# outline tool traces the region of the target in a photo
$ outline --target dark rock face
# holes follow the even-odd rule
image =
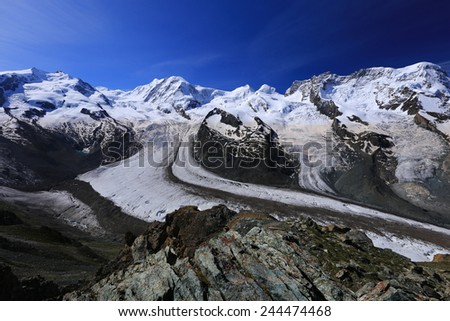
[[[236,213],[223,206],[216,206],[211,209],[201,212],[196,208],[183,208],[167,216],[166,221],[166,227],[165,231],[168,237],[174,240],[172,244],[173,249],[183,257],[192,257],[197,247],[203,242],[207,240],[213,235],[221,231]],[[161,250],[161,244],[153,249],[155,252]]]
[[[405,87],[398,93],[392,96],[390,100],[386,102],[381,102],[377,101],[379,108],[382,109],[395,110],[399,108],[403,111],[408,113],[408,115],[414,115],[419,112],[422,108],[416,93],[409,88]]]
[[[433,124],[419,113],[417,113],[414,118],[414,122],[419,126],[428,130],[432,131],[436,131],[436,126]]]
[[[14,187],[18,186],[22,188],[35,186],[44,185],[73,177],[82,172],[99,166],[102,160],[102,155],[100,149],[87,155],[80,153],[69,139],[60,134],[45,130],[25,122],[19,122],[20,126],[18,130],[21,136],[26,138],[31,144],[25,146],[11,141],[0,136],[0,149],[7,151],[1,155],[5,163],[14,163],[14,168],[8,170],[0,171],[0,182],[4,185]]]
[[[256,128],[245,127],[237,117],[222,110],[216,108],[208,114],[199,129],[197,136],[197,145],[193,155],[205,168],[226,178],[239,181],[270,185],[297,187],[299,163],[294,157],[285,151],[278,141],[278,137],[274,130],[257,117],[255,118]],[[208,118],[219,114],[221,123],[229,127],[229,133],[236,137],[231,138],[208,126]]]
[[[413,95],[404,102],[403,101],[402,108],[401,106],[402,111],[406,111],[409,115],[413,115],[418,113],[421,108],[419,101],[416,95]]]
[[[8,210],[2,209],[0,207],[0,225],[6,226],[11,225],[19,225],[23,224],[22,220],[19,218],[12,212]]]
[[[31,121],[17,120],[17,134],[28,143],[22,144],[0,136],[0,159],[6,166],[0,170],[0,185],[16,188],[30,188],[34,189],[45,188],[51,184],[76,177],[80,173],[96,168],[102,164],[106,164],[126,158],[137,152],[140,147],[135,148],[134,131],[111,120],[106,113],[102,111],[95,112],[85,111],[92,118],[99,121],[98,127],[91,135],[84,137],[73,131],[69,124],[60,131],[46,129],[34,123],[34,119],[45,115],[46,111],[32,108],[24,113]],[[119,144],[121,148],[115,148],[113,144]]]
[[[380,180],[384,184],[390,184],[394,183],[398,180],[395,175],[395,171],[397,166],[397,161],[390,149],[395,146],[391,137],[381,134],[373,132],[364,132],[360,134],[355,134],[347,130],[344,124],[342,126],[336,118],[333,122],[332,128],[341,141],[345,143],[346,147],[342,150],[342,156],[352,163],[367,162],[368,169],[371,170],[376,179]]]
[[[91,85],[87,83],[80,79],[79,78],[77,85],[73,88],[85,96],[88,97],[95,93],[96,91]]]
[[[327,116],[332,119],[343,114],[340,112],[338,106],[331,100],[326,100],[322,98],[321,98],[319,94],[313,90],[311,90],[310,97],[311,102],[314,104],[319,112]]]
[[[97,111],[91,111],[85,108],[82,108],[80,112],[83,114],[88,115],[93,119],[98,121],[109,116],[107,112],[103,110]]]
[[[350,116],[352,117],[347,117],[349,120],[355,122],[360,123],[367,126],[369,125],[369,123],[365,121],[361,120],[362,119],[355,115]]]
[[[6,79],[0,79],[0,87],[2,87],[4,91],[13,91],[17,89],[23,82],[18,75],[12,75],[9,77],[4,78]]]
[[[3,105],[5,101],[4,92],[3,88],[0,87],[0,107],[3,107]]]
[[[325,174],[332,186],[339,194],[356,201],[404,216],[418,220],[426,220],[435,224],[444,224],[441,215],[433,211],[428,211],[425,218],[423,209],[410,203],[396,194],[390,187],[398,182],[396,175],[398,162],[392,150],[395,146],[392,137],[371,131],[356,133],[351,132],[348,128],[337,119],[332,122],[332,129],[339,146],[336,150],[336,155],[344,159],[346,165],[343,169],[337,168]]]
[[[449,142],[450,142],[450,137],[439,130],[437,129],[436,124],[426,118],[419,113],[416,113],[414,117],[414,122],[419,126],[432,132],[436,133]],[[445,115],[443,114],[428,112],[429,115],[435,118],[437,122],[441,122],[441,121],[449,119],[450,116]]]
[[[46,115],[46,111],[45,110],[41,110],[33,108],[30,108],[30,109],[24,112],[23,115],[25,117],[31,119],[35,117],[42,117]]]
[[[375,248],[369,238],[362,232],[334,226],[319,226],[310,219],[279,222],[267,215],[249,212],[235,213],[221,205],[206,211],[200,211],[192,207],[183,208],[170,215],[165,223],[154,223],[145,234],[137,237],[131,247],[126,247],[116,261],[117,269],[112,269],[88,287],[65,295],[66,300],[437,300],[448,300],[450,296],[450,278],[429,267],[420,267],[405,258],[390,251]]]
[[[224,111],[220,109],[216,108],[209,112],[205,118],[206,119],[214,115],[218,115],[222,116],[220,121],[224,124],[229,125],[238,129],[240,125],[241,126],[243,125],[242,121],[233,115]]]
[[[52,111],[56,109],[56,106],[54,104],[47,101],[37,101],[36,104],[40,106],[42,108],[47,111]]]

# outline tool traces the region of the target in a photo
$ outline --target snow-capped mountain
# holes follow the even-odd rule
[[[285,151],[279,142],[277,133],[259,118],[255,116],[253,124],[244,125],[240,119],[235,116],[220,109],[215,108],[206,116],[199,129],[194,154],[201,165],[218,174],[236,181],[278,186],[298,187],[298,174],[299,162],[291,155]]]
[[[108,111],[113,108],[106,97],[87,83],[62,72],[49,73],[34,68],[25,70],[0,73],[0,100],[2,109],[0,113],[1,133],[0,142],[2,170],[0,174],[0,184],[18,187],[40,186],[66,178],[73,177],[79,173],[99,166],[104,159],[101,150],[107,146],[109,142],[121,139],[126,133],[129,137],[135,135],[131,129],[109,115]]]
[[[187,118],[186,111],[196,108],[209,103],[217,96],[222,96],[225,92],[223,91],[191,84],[181,77],[172,76],[164,79],[155,79],[148,84],[138,87],[131,91],[111,90],[104,87],[99,87],[98,90],[102,92],[115,105],[118,118],[122,115],[117,109],[132,109],[138,113],[132,113],[134,119],[130,119],[133,123],[136,118],[141,119],[147,119],[164,116],[164,114],[177,113],[181,116]]]
[[[286,177],[296,176],[291,180],[298,188],[335,197],[343,197],[392,212],[405,214],[417,219],[426,216],[428,221],[448,220],[449,203],[445,194],[450,186],[450,159],[449,155],[450,119],[450,81],[448,76],[439,66],[429,63],[419,63],[405,68],[368,68],[344,77],[327,73],[302,81],[295,81],[283,95],[267,84],[256,90],[246,85],[230,92],[190,84],[180,76],[158,79],[130,91],[112,90],[102,87],[94,88],[85,82],[61,72],[49,73],[34,69],[0,73],[1,141],[3,170],[0,177],[2,184],[12,186],[28,185],[34,180],[43,180],[55,161],[61,168],[68,163],[72,176],[97,167],[105,156],[102,150],[107,149],[112,141],[120,141],[125,134],[128,142],[134,137],[141,143],[150,140],[171,141],[175,135],[183,136],[195,133],[201,142],[207,139],[238,147],[240,154],[257,156],[258,146],[272,146],[296,164]],[[154,218],[152,203],[147,201],[153,192],[146,187],[135,187],[134,193],[139,196],[135,203],[144,216]],[[216,169],[215,173],[231,179],[252,182],[251,175],[232,175]],[[103,182],[102,175],[113,177],[118,168],[104,168],[94,176]],[[124,198],[108,192],[108,197],[125,209]],[[137,152],[137,147],[122,149],[125,158]],[[91,174],[90,184],[97,186]],[[95,187],[102,194],[102,184]],[[157,169],[135,169],[149,172]]]
[[[450,84],[448,76],[439,66],[428,63],[419,63],[414,65],[399,69],[385,68],[374,68],[361,70],[348,76],[339,76],[327,73],[305,81],[296,82],[287,90],[286,95],[306,104],[313,104],[318,112],[329,118],[332,123],[333,134],[343,143],[339,148],[340,165],[333,169],[332,177],[328,176],[337,191],[353,198],[368,202],[367,195],[374,192],[366,190],[375,181],[381,178],[381,184],[375,184],[374,189],[386,189],[379,204],[386,202],[385,195],[391,189],[397,196],[419,206],[432,210],[437,209],[431,203],[438,203],[447,210],[445,191],[450,181],[448,172],[450,125]],[[363,179],[353,179],[355,173],[362,174]],[[404,207],[404,203],[397,206]]]

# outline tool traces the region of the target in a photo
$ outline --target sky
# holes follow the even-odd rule
[[[34,67],[48,71],[62,70],[95,86],[104,86],[114,89],[129,89],[148,83],[153,79],[177,75],[195,84],[228,90],[247,84],[256,89],[267,83],[283,93],[296,80],[301,80],[328,71],[339,74],[348,74],[362,68],[378,66],[400,67],[422,61],[437,63],[450,70],[450,1],[446,0],[355,0],[330,1],[320,0],[227,0],[74,0],[0,0],[0,70],[13,70]]]

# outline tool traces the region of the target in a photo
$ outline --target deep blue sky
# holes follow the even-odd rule
[[[342,74],[350,73],[360,68],[374,66],[386,66],[399,67],[421,61],[429,61],[450,66],[450,0],[402,0],[392,1],[370,0],[328,1],[276,0],[272,1],[250,0],[221,1],[217,0],[120,0],[78,0],[74,1],[54,0],[2,0],[0,10],[0,70],[23,69],[33,66],[48,71],[63,70],[96,86],[103,85],[112,88],[130,89],[154,79],[178,74],[193,83],[223,89],[231,89],[248,83],[256,89],[263,83],[268,83],[282,92],[296,79],[303,79],[327,71]]]

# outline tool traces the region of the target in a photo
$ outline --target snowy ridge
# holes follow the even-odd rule
[[[123,108],[127,110],[132,109],[131,114],[138,119],[151,119],[164,117],[171,119],[178,119],[180,115],[186,115],[182,112],[197,108],[208,103],[216,97],[224,94],[224,91],[193,85],[189,83],[181,77],[172,76],[164,79],[155,79],[149,84],[137,87],[131,91],[109,90],[103,87],[98,88],[108,99],[114,102],[115,110],[111,112],[114,116],[120,118],[126,115],[128,111],[123,111]]]
[[[3,109],[0,115],[0,122],[6,122],[13,117],[19,119],[30,119],[35,121],[41,126],[45,128],[50,128],[57,127],[64,123],[79,121],[92,124],[95,120],[87,113],[89,112],[100,117],[105,113],[105,108],[109,109],[109,102],[105,96],[83,81],[62,72],[50,73],[34,69],[12,72],[2,73],[0,76],[0,88],[2,88],[4,98]]]

